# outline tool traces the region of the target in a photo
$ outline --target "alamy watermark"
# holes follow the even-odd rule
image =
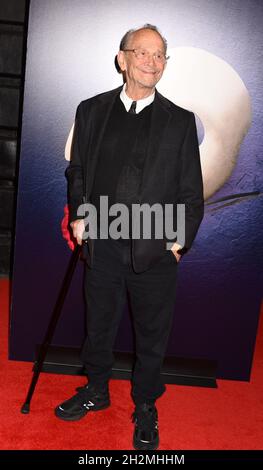
[[[156,203],[152,205],[146,203],[140,204],[134,203],[129,207],[122,203],[115,203],[109,207],[108,200],[108,196],[100,196],[99,217],[100,238],[110,238],[117,239],[122,238],[126,239],[130,238],[130,222],[131,224],[131,237],[134,239],[163,239],[164,237],[168,240],[175,240],[183,247],[185,243],[185,204],[164,204]],[[82,237],[85,241],[88,238],[98,239],[97,227],[98,229],[98,216],[96,207],[91,203],[84,203],[78,207],[77,215],[84,218],[85,230]],[[166,242],[166,248],[170,249],[173,243]],[[176,214],[176,231],[174,231],[174,220]],[[109,224],[109,217],[115,217]]]

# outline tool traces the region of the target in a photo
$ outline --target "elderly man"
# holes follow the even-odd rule
[[[156,27],[148,24],[140,28],[128,31],[121,40],[117,60],[125,81],[124,85],[81,102],[76,113],[71,162],[66,172],[68,180],[70,217],[70,224],[78,243],[82,244],[88,225],[80,208],[84,200],[93,205],[101,216],[101,196],[108,196],[109,208],[114,204],[125,204],[129,211],[134,204],[159,204],[163,207],[168,204],[175,208],[179,204],[184,205],[184,244],[175,235],[167,249],[168,236],[158,237],[133,236],[131,210],[127,221],[129,225],[128,236],[113,237],[101,218],[97,224],[100,234],[95,237],[89,236],[84,245],[86,256],[84,288],[87,310],[87,335],[82,352],[84,370],[88,378],[88,384],[79,389],[78,393],[57,407],[54,412],[58,418],[70,421],[79,420],[89,412],[104,409],[110,405],[109,386],[114,357],[113,352],[114,343],[127,293],[130,300],[135,336],[136,360],[132,378],[132,395],[135,405],[133,416],[134,427],[133,446],[137,449],[156,449],[159,444],[158,417],[156,401],[165,391],[161,370],[172,322],[175,297],[177,269],[181,256],[191,247],[203,216],[203,189],[198,142],[194,114],[174,104],[161,95],[155,87],[162,76],[167,62],[167,43]],[[110,212],[109,220],[115,220]]]

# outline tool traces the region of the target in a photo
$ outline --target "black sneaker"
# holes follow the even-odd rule
[[[91,385],[86,386],[77,388],[78,393],[68,400],[63,402],[55,408],[55,415],[62,420],[71,421],[79,420],[85,416],[89,411],[96,411],[104,409],[110,406],[110,400],[109,393],[107,389],[102,391],[97,389]]]
[[[158,415],[157,410],[154,404],[142,403],[144,404],[137,404],[134,412],[132,415],[132,419],[135,423],[135,427],[133,437],[133,445],[135,449],[140,450],[153,450],[158,448],[159,442],[158,419]]]

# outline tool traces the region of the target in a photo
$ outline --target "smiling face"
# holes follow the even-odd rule
[[[137,57],[132,51],[119,51],[118,56],[118,61],[121,71],[125,72],[127,84],[126,91],[131,98],[138,99],[141,97],[149,95],[153,92],[155,86],[162,76],[166,63],[155,58],[158,53],[165,54],[165,49],[163,41],[159,34],[153,30],[143,29],[132,34],[131,38],[126,45],[124,49],[132,49],[145,51],[145,57],[141,58]]]

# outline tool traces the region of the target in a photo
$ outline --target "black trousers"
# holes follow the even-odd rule
[[[84,283],[84,288],[87,312],[87,334],[82,351],[82,358],[84,365],[84,370],[88,377],[89,382],[102,387],[108,384],[111,374],[114,359],[113,348],[119,325],[128,294],[130,302],[135,333],[136,359],[132,380],[132,396],[135,403],[144,402],[153,402],[164,393],[165,387],[161,375],[161,368],[166,351],[167,343],[172,324],[176,286],[177,261],[171,250],[165,250],[164,255],[158,263],[143,273],[135,273],[132,266],[131,257],[131,240],[96,239],[94,247],[94,261],[92,269],[86,265]]]

